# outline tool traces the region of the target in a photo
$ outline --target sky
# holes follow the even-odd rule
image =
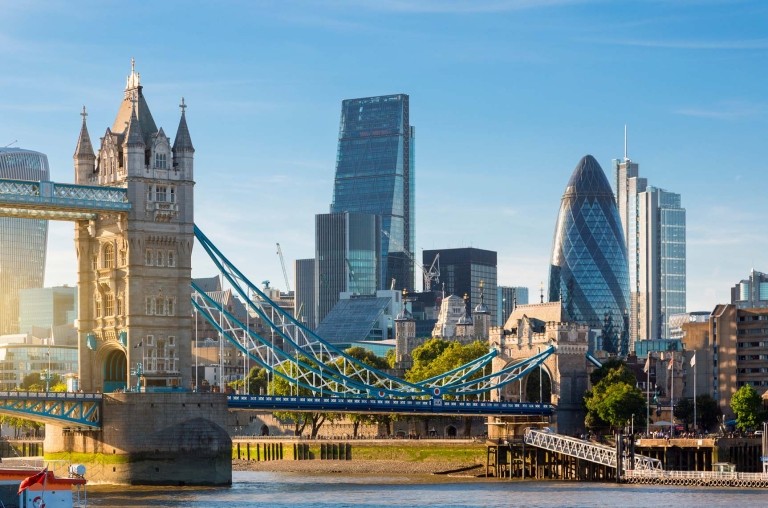
[[[768,2],[729,0],[479,0],[175,1],[0,1],[0,143],[47,153],[54,182],[74,182],[73,154],[80,129],[83,104],[94,145],[115,120],[133,57],[155,122],[174,139],[182,95],[195,152],[195,223],[253,282],[286,288],[275,243],[280,243],[292,286],[295,260],[314,256],[314,214],[327,213],[331,201],[342,99],[399,93],[410,94],[410,123],[415,126],[416,258],[423,249],[475,247],[498,252],[498,284],[530,287],[530,299],[537,302],[540,284],[547,282],[555,222],[566,183],[582,155],[593,154],[612,182],[612,159],[623,158],[626,126],[628,154],[651,185],[681,194],[687,213],[687,310],[706,310],[730,301],[730,288],[754,270],[768,271],[768,228],[764,187],[768,161],[762,152],[768,137]],[[73,223],[57,222],[50,225],[45,286],[77,284]],[[193,253],[193,277],[212,276],[216,271],[199,246]]]

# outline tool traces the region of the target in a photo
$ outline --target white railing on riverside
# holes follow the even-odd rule
[[[685,471],[663,470],[627,470],[625,473],[625,478],[657,478],[710,480],[714,479],[727,480],[768,481],[768,473],[725,472],[709,471]]]
[[[526,429],[523,441],[527,444],[566,455],[616,468],[616,449],[606,445],[594,443],[571,437],[534,429]],[[634,470],[656,471],[662,469],[660,460],[634,454]],[[625,463],[624,469],[630,469],[627,464]]]

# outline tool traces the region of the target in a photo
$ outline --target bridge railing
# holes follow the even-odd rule
[[[612,447],[550,432],[533,429],[527,429],[524,436],[524,442],[537,447],[615,468],[617,467],[617,458],[616,449]],[[657,471],[662,469],[660,460],[635,454],[633,467],[629,467],[628,463],[623,469],[644,470],[650,470]]]

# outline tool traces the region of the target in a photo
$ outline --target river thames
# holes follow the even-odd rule
[[[766,506],[768,502],[768,491],[757,489],[726,489],[662,486],[618,485],[609,483],[472,480],[458,478],[405,476],[384,478],[367,476],[333,475],[308,476],[292,473],[252,472],[233,472],[233,486],[224,488],[88,486],[88,507],[218,507],[239,508],[265,506],[278,508],[375,507],[402,507],[425,506],[460,508],[470,507],[505,508],[512,506],[541,507],[637,507],[672,506],[676,508],[719,506],[735,508]]]

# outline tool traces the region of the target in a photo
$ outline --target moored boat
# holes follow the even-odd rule
[[[19,465],[8,465],[3,462],[0,466],[0,506],[7,508],[80,508],[85,507],[87,502],[85,487],[87,481],[84,477],[85,469],[84,465],[75,465],[69,466],[66,476],[58,476],[46,467],[42,468]]]

